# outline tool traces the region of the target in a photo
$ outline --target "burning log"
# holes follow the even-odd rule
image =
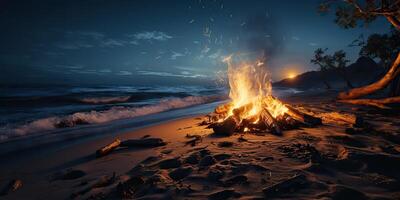
[[[121,141],[118,139],[116,139],[116,140],[109,144],[96,151],[96,157],[100,157],[104,156],[108,154],[112,151],[117,148],[121,145]]]
[[[285,105],[287,108],[288,109],[287,114],[289,115],[296,120],[297,120],[305,124],[308,124],[312,126],[319,125],[323,124],[321,118],[318,118],[301,112],[288,105]]]
[[[224,120],[225,121],[215,123],[210,126],[213,130],[215,134],[219,135],[223,135],[228,136],[232,135],[237,127],[238,126],[236,120],[231,116]]]
[[[228,113],[228,112],[231,108],[233,106],[232,102],[227,103],[222,105],[217,106],[214,111],[217,114],[224,114]]]
[[[261,119],[265,124],[272,132],[272,133],[277,134],[282,134],[281,130],[276,120],[270,113],[265,107],[260,114]]]

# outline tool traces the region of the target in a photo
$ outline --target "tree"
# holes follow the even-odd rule
[[[346,71],[346,67],[349,60],[346,59],[346,53],[342,50],[337,51],[332,55],[325,55],[325,52],[329,49],[323,49],[319,48],[314,51],[314,57],[315,58],[311,59],[311,63],[315,64],[320,66],[320,70],[323,75],[323,80],[325,84],[327,84],[324,78],[326,73],[328,73],[328,71],[336,71],[344,80],[349,88],[353,88],[353,86],[347,76]]]
[[[359,54],[362,56],[366,56],[374,59],[378,59],[380,64],[386,69],[386,71],[390,69],[391,63],[395,60],[396,56],[400,51],[400,32],[393,29],[389,33],[385,34],[373,34],[369,36],[366,42],[365,41],[357,40],[357,46],[361,47]],[[400,95],[400,78],[398,75],[392,82],[390,86],[389,95],[391,97]]]
[[[320,77],[323,83],[325,84],[326,88],[327,89],[331,89],[331,87],[329,83],[327,82],[326,78],[326,74],[329,68],[327,63],[329,59],[325,58],[327,57],[323,55],[325,51],[320,48],[319,48],[314,51],[314,58],[309,61],[314,64],[319,66],[320,68],[321,73],[321,77]]]
[[[356,27],[361,22],[366,25],[373,21],[378,17],[383,17],[394,27],[396,31],[400,31],[400,0],[382,0],[378,1],[374,0],[366,0],[361,3],[355,0],[347,0],[341,1],[335,0],[331,0],[320,4],[319,9],[320,12],[329,12],[331,5],[336,5],[336,10],[335,14],[336,16],[335,23],[341,27],[347,29]],[[385,75],[379,80],[372,84],[350,90],[339,94],[338,98],[342,100],[353,99],[373,93],[384,88],[394,80],[400,73],[400,52],[397,52],[394,60]],[[394,99],[400,102],[400,97]],[[386,102],[383,98],[382,102]],[[351,103],[355,103],[354,99]],[[379,100],[375,100],[376,104]]]

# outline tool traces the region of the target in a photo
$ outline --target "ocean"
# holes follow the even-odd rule
[[[167,86],[140,87],[130,86],[112,86],[78,87],[56,86],[52,87],[4,87],[0,88],[0,141],[3,141],[14,138],[37,134],[50,133],[62,129],[97,124],[103,124],[124,119],[134,119],[167,111],[192,107],[198,105],[221,101],[228,99],[228,91],[225,87],[197,86],[177,86],[173,87]],[[275,88],[274,92],[277,97],[286,96],[300,91],[284,88]]]

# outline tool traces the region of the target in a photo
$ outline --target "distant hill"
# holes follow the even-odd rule
[[[383,75],[384,71],[383,67],[379,66],[375,61],[370,58],[366,57],[360,57],[356,62],[346,67],[346,72],[347,76],[351,82],[355,87],[371,83],[378,79]],[[294,78],[290,79],[284,79],[280,81],[272,83],[274,87],[289,87],[302,89],[321,88],[325,88],[325,86],[321,80],[321,71],[310,71],[299,75]],[[334,70],[330,70],[325,74],[325,78],[330,85],[334,88],[341,88],[346,87],[346,83],[340,74]]]

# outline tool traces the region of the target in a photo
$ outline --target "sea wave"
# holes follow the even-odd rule
[[[99,124],[121,119],[132,118],[161,112],[174,109],[183,108],[191,106],[213,102],[224,99],[224,96],[218,95],[211,95],[209,96],[191,96],[180,98],[174,98],[162,99],[156,104],[139,107],[132,107],[114,106],[109,109],[100,111],[78,112],[69,115],[63,116],[50,117],[36,120],[23,125],[11,127],[9,126],[2,127],[0,130],[0,140],[3,140],[15,137],[62,128],[75,127],[73,126],[88,124]]]
[[[79,99],[77,100],[83,103],[94,104],[99,104],[116,103],[120,103],[130,101],[128,100],[132,97],[130,96],[119,96],[115,97],[88,97]]]

